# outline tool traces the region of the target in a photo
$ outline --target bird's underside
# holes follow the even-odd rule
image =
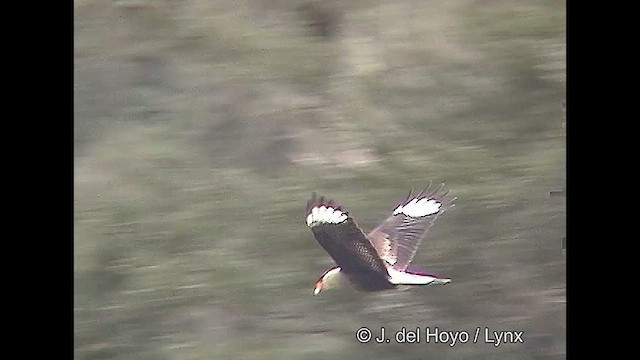
[[[412,270],[409,266],[420,244],[439,215],[452,207],[456,198],[448,196],[448,192],[442,192],[443,186],[433,190],[429,187],[415,195],[411,193],[399,204],[394,209],[388,218],[366,235],[358,226],[350,215],[337,204],[322,197],[317,198],[315,192],[307,204],[305,211],[305,218],[319,244],[325,249],[334,260],[337,266],[327,271],[315,286],[329,285],[333,278],[346,277],[356,289],[367,291],[378,291],[392,289],[400,285],[428,285],[449,283],[450,279],[443,279],[425,272]]]

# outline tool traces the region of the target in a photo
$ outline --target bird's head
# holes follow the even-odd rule
[[[322,291],[339,286],[342,279],[341,268],[339,267],[332,267],[323,274],[316,282],[314,289],[314,295],[318,295]]]

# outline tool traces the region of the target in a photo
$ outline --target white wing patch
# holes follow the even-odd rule
[[[314,207],[311,212],[307,217],[306,222],[309,227],[313,227],[325,223],[334,224],[338,224],[343,222],[347,220],[347,215],[341,211],[330,207],[322,206],[318,207]]]
[[[425,198],[419,200],[415,198],[406,204],[398,206],[393,212],[393,216],[401,213],[411,217],[417,218],[426,216],[431,215],[437,213],[442,205],[443,204],[433,199],[429,199]]]

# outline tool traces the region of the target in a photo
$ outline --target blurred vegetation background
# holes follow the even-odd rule
[[[79,359],[430,359],[557,359],[565,357],[565,260],[560,247],[565,231],[565,208],[563,196],[550,196],[550,191],[562,191],[565,183],[565,5],[563,1],[456,0],[442,1],[342,0],[253,0],[221,1],[199,0],[75,0],[75,131],[74,272],[75,356]],[[313,190],[342,202],[365,230],[373,228],[411,188],[422,188],[430,182],[444,182],[458,198],[457,206],[438,221],[413,262],[452,279],[451,285],[366,295],[347,289],[312,295],[313,283],[332,262],[303,223],[303,206]],[[354,333],[361,327],[396,329],[422,327],[473,333],[476,327],[523,332],[524,343],[497,346],[490,344],[359,344]]]

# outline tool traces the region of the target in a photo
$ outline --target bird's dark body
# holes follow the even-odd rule
[[[312,230],[318,239],[323,239],[320,244],[334,259],[337,265],[342,269],[341,271],[351,282],[355,287],[363,291],[377,291],[395,288],[395,286],[389,282],[386,267],[367,238],[351,219],[344,223],[337,225],[321,225],[317,226]],[[340,240],[342,239],[349,239],[348,241]]]
[[[394,289],[398,286],[392,284],[387,280],[382,281],[381,279],[372,279],[370,275],[366,272],[346,272],[345,273],[343,269],[344,274],[349,280],[353,287],[361,291],[370,292],[374,292]]]

